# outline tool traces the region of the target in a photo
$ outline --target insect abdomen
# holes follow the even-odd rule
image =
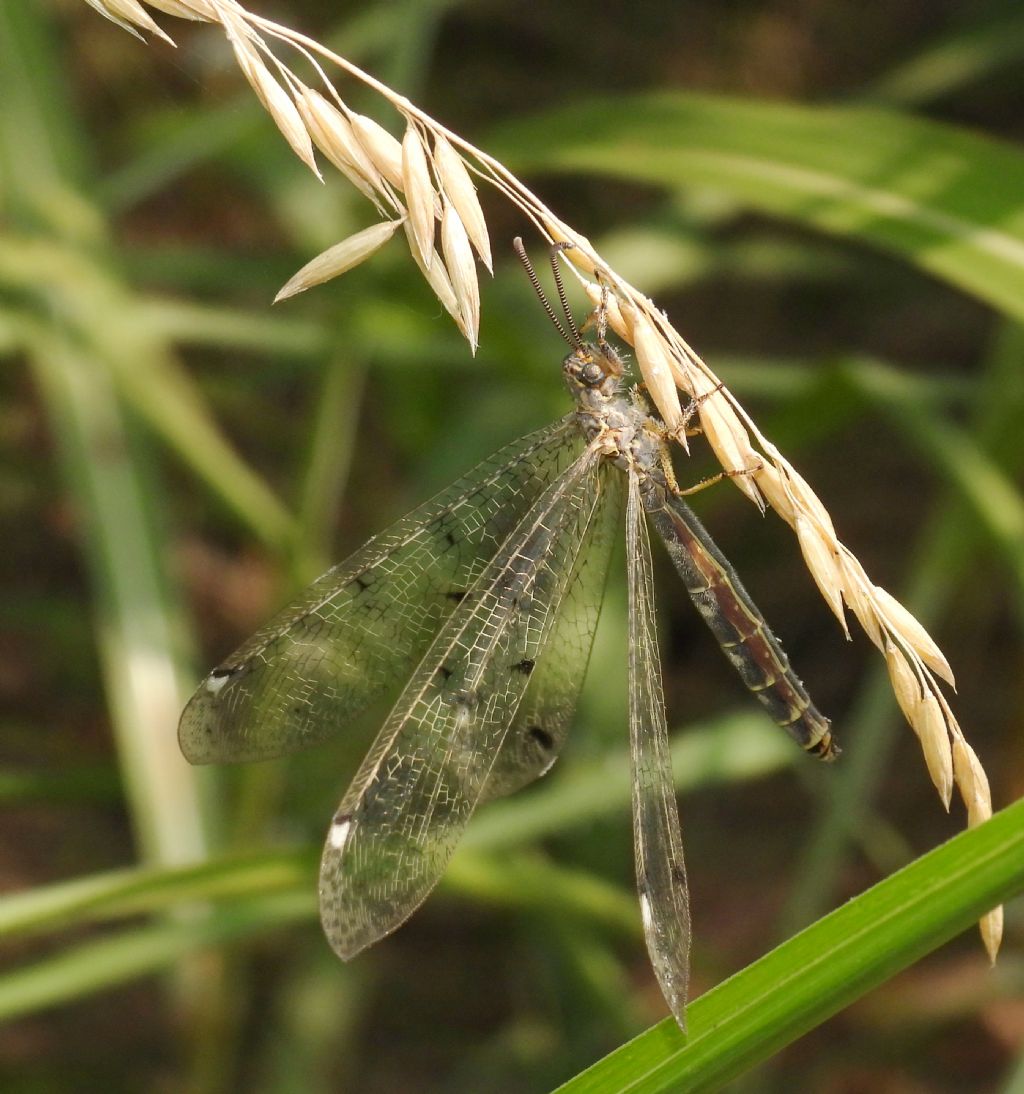
[[[794,674],[782,648],[738,578],[692,510],[681,499],[671,496],[663,486],[649,479],[643,487],[643,501],[650,520],[665,543],[671,559],[683,579],[689,595],[748,689],[754,694],[775,722],[788,732],[802,748],[826,761],[839,754],[827,720],[816,708],[798,677]]]

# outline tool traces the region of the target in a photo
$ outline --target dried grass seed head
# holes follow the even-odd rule
[[[806,565],[814,581],[830,609],[845,628],[845,617],[841,590],[842,586],[836,551],[833,543],[826,538],[816,524],[798,511],[794,518],[794,525],[800,549]]]
[[[927,767],[931,778],[947,811],[950,807],[953,784],[953,760],[946,720],[939,700],[930,689],[926,689],[921,701],[917,720],[912,724],[920,740]]]

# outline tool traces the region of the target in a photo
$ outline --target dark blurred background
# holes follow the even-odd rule
[[[316,252],[374,220],[367,203],[332,172],[324,188],[302,168],[259,108],[216,30],[156,15],[179,47],[139,43],[77,2],[0,11],[6,214],[0,224],[1,437],[0,801],[0,887],[40,895],[33,922],[45,925],[46,887],[143,863],[158,869],[198,858],[284,847],[285,874],[263,859],[217,936],[190,942],[190,924],[204,913],[186,891],[94,925],[86,903],[59,929],[12,945],[0,997],[0,1077],[6,1090],[529,1091],[551,1088],[665,1014],[640,938],[627,798],[604,789],[626,762],[625,583],[616,564],[575,729],[559,767],[538,786],[481,813],[476,846],[405,928],[345,968],[330,953],[315,919],[312,861],[330,815],[387,704],[338,742],[296,759],[224,772],[178,771],[172,729],[188,689],[307,580],[501,445],[567,411],[558,371],[562,350],[511,255],[511,237],[530,228],[495,193],[484,190],[498,276],[484,283],[481,346],[474,360],[397,242],[348,276],[270,310],[275,290]],[[640,289],[652,295],[816,490],[872,578],[914,607],[948,656],[959,683],[953,709],[990,774],[996,809],[1022,791],[1020,543],[985,526],[970,500],[975,467],[944,441],[944,422],[1019,482],[1021,327],[899,254],[761,213],[716,187],[549,172],[526,180]],[[866,104],[966,127],[1018,144],[1024,136],[1024,21],[1014,3],[669,2],[601,5],[426,2],[328,5],[293,0],[257,10],[344,53],[478,146],[501,156],[502,125],[598,97],[669,89],[804,105]],[[742,690],[661,554],[656,557],[666,697],[674,737],[695,931],[693,994],[711,987],[814,918],[962,828],[961,804],[945,816],[911,734],[889,698],[881,659],[859,631],[848,644],[811,582],[790,530],[724,484],[694,501],[845,746],[841,764],[823,771],[792,750]],[[890,1092],[1024,1090],[1019,909],[1010,908],[1004,957],[993,973],[974,934],[956,940],[779,1054],[736,1089]],[[339,75],[344,99],[399,132],[386,104]],[[885,394],[895,388],[929,412],[930,433]],[[698,441],[687,480],[712,470]]]

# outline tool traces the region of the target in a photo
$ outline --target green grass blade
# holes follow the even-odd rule
[[[0,978],[0,1020],[7,1020],[127,982],[163,969],[198,949],[224,943],[272,925],[280,925],[309,917],[313,912],[314,893],[307,889],[270,895],[208,914],[196,910],[196,914],[120,932],[112,937],[86,943],[45,958]]]
[[[297,541],[302,546],[296,569],[305,582],[313,579],[331,564],[331,552],[338,507],[346,486],[356,442],[358,417],[362,402],[365,369],[337,353],[326,367],[315,417],[312,426],[302,490]]]
[[[865,95],[870,100],[903,106],[920,106],[939,97],[953,94],[992,75],[1002,67],[1020,63],[1024,55],[1024,18],[1018,11],[1012,11],[974,26],[958,26],[951,34],[947,31],[928,43],[917,53],[892,68],[867,88]]]
[[[879,109],[794,106],[692,94],[674,93],[623,97],[571,105],[500,129],[488,146],[515,170],[589,172],[669,187],[707,186],[756,209],[883,248],[1011,315],[1024,318],[1024,152],[1013,146],[954,127]]]
[[[12,938],[45,931],[56,931],[82,924],[162,911],[186,902],[230,900],[283,891],[316,891],[316,856],[310,852],[289,850],[223,858],[192,866],[131,868],[96,874],[7,896],[0,905],[0,938]]]
[[[76,943],[0,975],[0,1020],[71,1001],[165,967],[194,950],[301,921],[312,922],[316,915],[316,873],[314,857],[305,852],[284,852],[168,870],[124,870],[16,896],[0,913],[0,937],[49,927],[103,921],[150,912],[165,913],[152,927],[122,926],[100,942]],[[564,924],[587,923],[639,943],[641,919],[634,894],[581,871],[572,871],[533,854],[497,855],[459,854],[446,874],[441,891],[499,907],[555,915]]]
[[[596,763],[581,764],[531,791],[489,804],[474,820],[463,842],[465,847],[489,852],[541,838],[615,812],[628,813],[630,802],[630,769],[628,752],[615,750]],[[673,771],[676,788],[681,791],[717,783],[729,784],[763,776],[802,759],[789,740],[774,730],[758,711],[730,714],[672,737],[671,745]]]
[[[1012,478],[995,463],[971,434],[921,401],[914,389],[897,370],[865,361],[850,361],[843,370],[855,395],[871,401],[891,418],[898,433],[917,447],[924,462],[944,477],[969,508],[977,526],[1001,554],[1016,579],[1020,593],[1024,596],[1024,498]]]
[[[608,1091],[653,1092],[716,1090],[960,932],[988,909],[1024,890],[1024,801],[1019,801],[979,827],[959,835],[835,911],[692,1003],[687,1011],[689,1034],[685,1038],[670,1019],[657,1025],[559,1088],[563,1094],[595,1094]]]
[[[192,866],[169,869],[148,868],[113,871],[8,895],[0,904],[0,938],[64,929],[77,925],[166,909],[186,901],[236,899],[255,893],[302,887],[315,891],[316,853],[302,849],[233,856]],[[624,752],[581,765],[565,777],[551,780],[540,788],[485,807],[468,832],[462,848],[475,853],[499,854],[566,827],[629,809],[628,755]],[[799,753],[756,713],[731,717],[677,737],[672,744],[676,787],[685,788],[765,774],[799,757]],[[474,867],[465,868],[466,887],[472,888]]]
[[[143,470],[144,460],[105,370],[63,338],[37,339],[31,358],[55,436],[60,439],[66,483],[83,521],[83,548],[90,569],[98,646],[110,718],[137,841],[143,856],[152,862],[175,863],[202,857],[207,841],[201,819],[199,778],[177,754],[174,729],[185,692],[176,613],[162,571],[163,557],[150,500],[155,493]]]

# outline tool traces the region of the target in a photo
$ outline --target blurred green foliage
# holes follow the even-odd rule
[[[624,588],[613,579],[572,741],[556,771],[536,787],[481,811],[441,889],[399,934],[343,968],[318,934],[313,863],[325,825],[386,706],[332,744],[291,761],[196,773],[178,757],[173,727],[191,684],[306,580],[506,441],[565,412],[555,339],[511,258],[509,240],[526,226],[485,193],[499,269],[484,291],[481,351],[474,360],[398,245],[338,281],[270,311],[274,291],[312,254],[372,220],[370,209],[336,176],[322,187],[294,159],[249,92],[217,32],[163,18],[180,48],[146,47],[67,0],[0,6],[0,506],[5,534],[0,708],[4,971],[0,976],[0,1081],[6,1089],[541,1090],[567,1079],[662,1016],[635,909],[625,774]],[[904,599],[941,642],[959,678],[954,708],[991,775],[997,808],[1024,784],[1020,690],[1024,573],[1024,184],[1024,21],[1010,3],[581,5],[378,3],[339,12],[299,0],[269,14],[331,44],[532,180],[548,202],[664,308],[817,489],[872,577]],[[695,1043],[685,1051],[664,1024],[576,1083],[583,1090],[710,1088],[818,1025],[752,1074],[751,1090],[1019,1088],[1020,909],[1009,906],[1006,955],[992,974],[969,933],[893,980],[893,973],[961,928],[988,899],[1020,889],[1018,808],[930,856],[753,966],[770,947],[958,830],[938,808],[914,739],[898,718],[880,662],[861,635],[847,645],[812,586],[788,530],[723,487],[696,502],[836,728],[846,753],[831,771],[809,766],[743,697],[670,571],[660,574],[664,669],[694,906],[696,992],[744,971],[694,1004]],[[384,105],[342,80],[344,97],[394,127]],[[826,1023],[823,1019],[885,979],[890,981]],[[711,467],[697,451],[694,480]]]

